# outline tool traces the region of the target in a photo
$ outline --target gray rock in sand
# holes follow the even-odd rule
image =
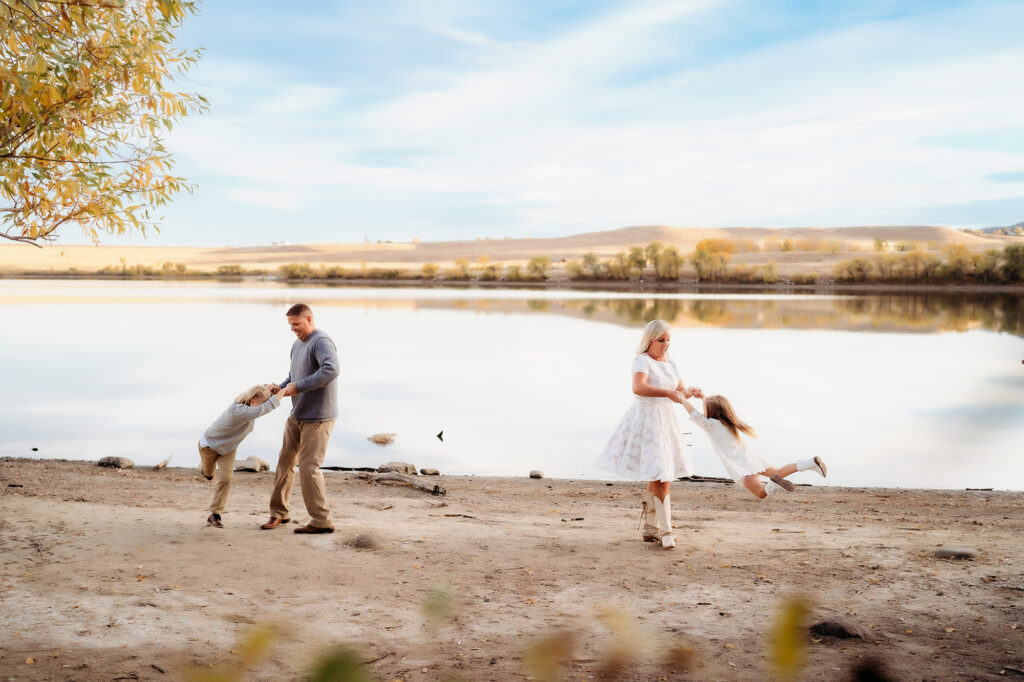
[[[250,456],[244,460],[235,462],[234,471],[259,472],[269,471],[270,467],[269,463],[262,459],[254,456]]]
[[[420,468],[420,474],[425,475],[430,475],[435,476],[440,474],[439,470],[435,468]]]
[[[101,459],[97,463],[98,466],[122,469],[129,469],[134,468],[134,463],[131,459],[124,457],[107,456]]]
[[[353,548],[368,549],[375,549],[379,547],[380,543],[376,536],[371,533],[361,533],[351,540],[349,543]]]
[[[544,476],[543,472],[539,470],[530,470],[529,477],[533,479],[542,479]]]
[[[376,470],[380,473],[394,472],[409,475],[417,475],[417,468],[412,464],[404,462],[390,462],[381,466]]]
[[[942,559],[949,559],[972,560],[976,558],[978,554],[977,550],[961,547],[940,547],[934,551],[934,557]]]

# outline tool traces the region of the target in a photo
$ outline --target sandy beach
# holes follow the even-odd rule
[[[795,493],[761,502],[733,484],[681,482],[672,486],[679,547],[667,551],[638,539],[639,485],[619,482],[431,476],[448,494],[439,497],[403,484],[369,482],[352,473],[325,473],[336,533],[301,537],[288,526],[262,532],[273,474],[236,473],[223,530],[204,525],[212,487],[192,468],[109,470],[92,462],[0,459],[0,605],[0,672],[9,680],[299,679],[334,646],[350,646],[375,680],[542,680],[545,660],[558,661],[563,679],[768,679],[776,615],[794,597],[808,609],[800,629],[835,618],[863,636],[846,639],[807,633],[802,680],[850,679],[852,669],[879,664],[891,680],[1010,679],[1024,675],[1024,549],[1019,541],[1022,492],[909,490],[799,486]],[[935,550],[962,546],[978,553],[967,560],[936,558]],[[305,519],[298,489],[292,497],[293,519]]]

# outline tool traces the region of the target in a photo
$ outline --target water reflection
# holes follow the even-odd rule
[[[299,300],[312,304],[320,326],[337,340],[342,361],[341,414],[328,451],[327,464],[371,467],[396,458],[454,473],[521,475],[536,467],[558,477],[608,477],[591,464],[628,404],[632,350],[642,323],[659,316],[678,329],[672,349],[687,381],[727,395],[761,435],[756,446],[774,463],[823,454],[830,462],[829,484],[1024,489],[1024,461],[1017,454],[1024,439],[1022,297],[1002,295],[818,296],[750,295],[644,295],[533,290],[356,289],[268,284],[0,281],[0,369],[13,399],[0,412],[0,454],[55,457],[94,459],[107,455],[127,455],[140,464],[154,464],[173,453],[176,466],[195,464],[195,439],[239,390],[258,381],[282,380],[292,339],[282,312]],[[275,460],[287,410],[281,409],[259,420],[241,452]],[[721,467],[705,442],[694,436],[692,449],[698,474],[721,475]],[[394,445],[383,450],[365,439],[377,432],[399,433]]]
[[[642,325],[652,319],[664,319],[676,327],[706,326],[731,328],[792,329],[829,329],[868,332],[874,331],[928,333],[981,329],[1024,336],[1024,296],[1005,294],[901,294],[787,299],[776,297],[712,298],[597,298],[557,300],[533,299],[522,301],[461,300],[453,301],[417,301],[416,306],[423,308],[443,308],[452,306],[456,309],[511,313],[516,312],[555,313],[632,326]]]

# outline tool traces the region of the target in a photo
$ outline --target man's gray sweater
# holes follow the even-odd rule
[[[333,341],[326,333],[316,329],[303,340],[296,340],[291,349],[290,372],[285,381],[280,384],[281,389],[294,382],[297,393],[292,399],[292,409],[291,416],[299,422],[320,422],[337,418],[337,396],[335,379],[339,373],[339,364],[336,346]]]

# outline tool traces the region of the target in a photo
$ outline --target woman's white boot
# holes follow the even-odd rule
[[[654,502],[657,518],[658,526],[661,533],[661,542],[663,548],[675,548],[675,540],[672,532],[670,495],[666,494],[663,501],[654,496]]]
[[[642,537],[645,542],[658,542],[661,537],[661,533],[657,524],[656,513],[653,494],[649,489],[643,491],[643,499],[642,504],[643,508],[640,527],[642,533]]]

